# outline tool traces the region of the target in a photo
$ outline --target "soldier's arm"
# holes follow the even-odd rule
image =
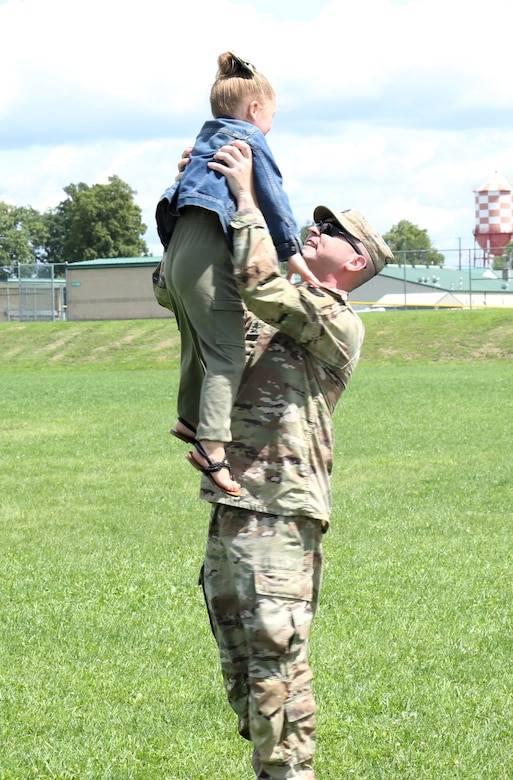
[[[241,142],[236,146],[223,147],[215,156],[221,161],[209,165],[225,175],[237,200],[238,211],[231,220],[234,245],[234,269],[241,294],[247,306],[256,316],[285,333],[314,354],[321,362],[334,367],[344,366],[358,352],[361,339],[359,324],[342,296],[326,290],[295,286],[282,276],[272,240],[267,230],[264,218],[257,206],[251,184],[251,149]]]

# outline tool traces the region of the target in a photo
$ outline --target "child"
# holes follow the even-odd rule
[[[274,90],[264,76],[231,51],[219,55],[217,76],[211,90],[210,101],[214,119],[206,122],[197,137],[187,166],[182,176],[161,198],[156,213],[158,232],[165,249],[164,273],[181,337],[181,369],[178,396],[178,421],[171,433],[196,448],[187,454],[190,464],[206,475],[216,487],[231,495],[238,495],[240,490],[225,455],[225,444],[231,441],[230,420],[233,403],[245,362],[244,341],[244,308],[233,275],[230,219],[237,207],[223,175],[209,169],[208,163],[219,148],[239,138],[252,147],[255,193],[280,259],[289,263],[288,273],[297,273],[306,281],[316,286],[318,282],[301,258],[298,231],[287,197],[282,188],[282,178],[265,138],[272,125],[276,102]]]

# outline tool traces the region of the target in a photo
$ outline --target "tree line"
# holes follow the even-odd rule
[[[142,237],[146,231],[141,209],[134,201],[135,191],[117,176],[110,176],[107,184],[97,184],[90,186],[84,183],[71,184],[63,189],[67,197],[55,207],[41,213],[30,206],[13,206],[0,201],[0,276],[6,277],[19,265],[36,263],[53,264],[71,263],[99,258],[131,257],[148,256],[148,246]]]
[[[64,272],[64,264],[101,258],[139,257],[150,255],[143,237],[147,227],[142,221],[142,211],[133,199],[137,192],[116,175],[109,177],[107,184],[70,184],[63,190],[67,197],[55,207],[41,213],[30,206],[13,206],[0,201],[0,278],[5,278],[20,265],[37,263],[48,264],[61,264]],[[406,220],[401,220],[383,236],[395,255],[396,262],[429,266],[438,266],[444,262],[444,256],[433,247],[427,231]],[[494,258],[494,268],[502,268],[508,259],[513,259],[513,241],[507,248],[503,258]],[[301,239],[305,241],[310,222],[301,227]]]
[[[394,254],[395,261],[398,265],[441,266],[445,261],[444,255],[433,247],[427,231],[406,220],[401,220],[382,236]],[[501,270],[507,266],[511,268],[513,264],[513,240],[505,248],[502,256],[494,256],[492,262],[494,270]],[[301,230],[301,236],[302,242],[307,238],[309,227],[314,223],[309,221]]]
[[[406,220],[401,220],[382,236],[394,254],[396,263],[401,264],[405,263],[432,266],[439,266],[445,261],[444,256],[433,247],[427,231]],[[313,222],[308,222],[301,230],[301,239],[303,243],[308,235],[308,231]]]

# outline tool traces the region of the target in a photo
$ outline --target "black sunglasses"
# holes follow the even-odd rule
[[[333,223],[326,221],[319,221],[315,225],[319,232],[330,236],[331,237],[341,236],[347,241],[357,254],[361,254],[361,250],[358,246],[358,241],[346,231]]]

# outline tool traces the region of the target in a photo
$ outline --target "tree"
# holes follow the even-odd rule
[[[69,228],[68,207],[69,201],[64,201],[55,208],[47,210],[43,215],[43,219],[47,230],[47,241],[46,246],[47,258],[47,262],[53,264],[65,262],[64,248],[66,237],[66,233]]]
[[[31,207],[13,206],[0,201],[0,266],[7,266],[13,268],[21,264],[40,262],[44,262],[46,258],[46,252],[45,247],[48,236],[46,225],[40,213]]]
[[[301,243],[304,243],[307,238],[309,234],[309,228],[315,223],[311,220],[307,222],[300,228],[300,237]]]
[[[405,263],[413,265],[441,265],[444,261],[444,256],[432,247],[427,231],[406,220],[402,220],[393,226],[389,232],[383,235],[384,239],[390,247],[395,256],[396,262],[400,264]]]
[[[493,256],[493,270],[501,270],[506,268],[511,269],[513,266],[513,240],[505,247],[503,254],[500,256]]]
[[[109,258],[148,256],[148,247],[142,237],[147,227],[141,222],[141,208],[134,203],[133,196],[137,193],[117,176],[110,176],[107,184],[97,184],[90,186],[83,183],[69,185],[63,189],[68,197],[55,208],[45,214],[45,222],[48,233],[48,258],[50,262],[66,262],[71,263],[105,257]]]
[[[112,176],[105,185],[97,184],[90,187],[83,183],[71,184],[64,188],[67,198],[56,207],[41,214],[31,207],[12,206],[0,201],[0,268],[7,268],[1,273],[4,277],[19,265],[39,263],[59,263],[74,262],[102,257],[116,258],[117,257],[148,256],[148,247],[142,237],[147,227],[141,222],[141,209],[134,202],[135,191],[117,176]]]

